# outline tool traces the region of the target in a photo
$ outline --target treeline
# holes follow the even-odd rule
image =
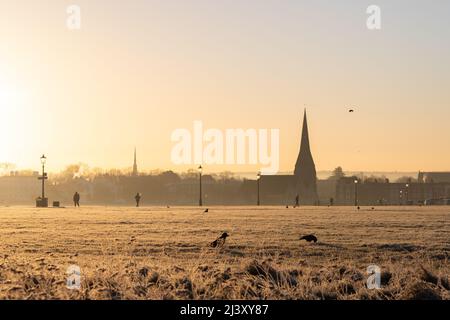
[[[51,176],[47,188],[47,194],[51,202],[56,200],[66,204],[70,204],[74,193],[78,191],[81,195],[81,203],[92,204],[133,205],[135,193],[142,193],[142,205],[191,205],[199,203],[199,176],[197,172],[191,171],[180,174],[170,171],[146,173],[135,176],[117,170],[105,172],[88,173],[75,166],[56,175]],[[212,205],[229,204],[250,204],[256,196],[254,186],[256,182],[234,177],[231,173],[211,174],[202,175],[202,185],[203,203]]]

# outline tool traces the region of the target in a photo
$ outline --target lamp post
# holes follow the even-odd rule
[[[409,201],[409,184],[407,183],[405,187],[406,187],[405,193],[407,194],[405,194],[406,198],[406,205],[408,205]]]
[[[257,206],[260,206],[260,186],[261,172],[258,172],[257,175]]]
[[[202,174],[203,168],[201,165],[198,167],[199,177],[199,205],[201,208],[203,204],[202,199]]]
[[[45,155],[41,155],[43,156],[40,158],[42,166],[42,199],[46,198],[45,197],[45,179],[47,179],[47,176],[45,172],[45,168],[46,160],[47,160]]]
[[[42,155],[42,156],[40,159],[42,166],[42,176],[39,176],[38,179],[42,181],[42,191],[41,198],[38,204],[39,207],[47,207],[48,205],[47,199],[45,197],[45,180],[48,179],[47,173],[45,171],[45,167],[46,161],[47,159],[45,155]]]
[[[355,207],[358,206],[358,181],[356,178],[354,181],[355,188],[354,192],[355,191],[354,201]]]

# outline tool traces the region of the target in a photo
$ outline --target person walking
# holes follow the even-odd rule
[[[77,192],[76,191],[73,197],[74,206],[76,207],[80,207],[80,194]]]
[[[140,206],[141,194],[139,193],[137,193],[135,197],[136,205],[136,207],[139,207]]]
[[[295,208],[298,207],[299,207],[299,195],[297,194],[295,198]]]

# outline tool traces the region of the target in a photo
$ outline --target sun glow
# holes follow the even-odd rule
[[[29,128],[28,123],[27,102],[26,96],[23,91],[0,78],[0,162],[8,162],[12,161],[11,154],[14,150],[26,148],[24,144]]]

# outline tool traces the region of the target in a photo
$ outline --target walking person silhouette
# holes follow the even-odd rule
[[[137,193],[135,197],[136,205],[136,207],[139,207],[140,206],[141,194],[139,193]]]
[[[74,206],[76,207],[80,207],[80,194],[77,192],[76,191],[73,197]]]

